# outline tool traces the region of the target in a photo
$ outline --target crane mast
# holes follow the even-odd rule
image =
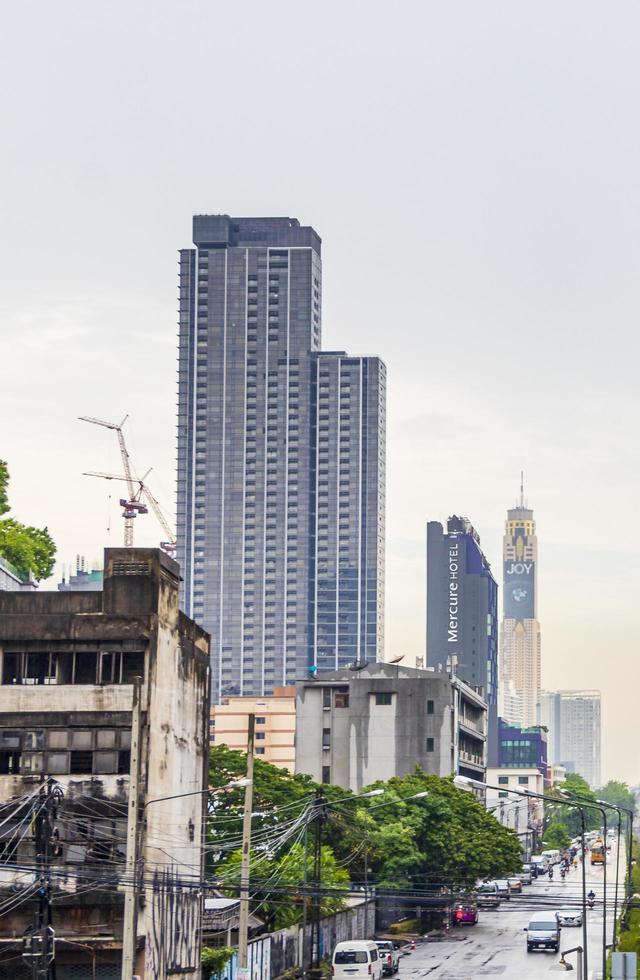
[[[124,474],[115,474],[93,471],[89,471],[82,474],[109,480],[118,480],[126,483],[128,498],[119,500],[124,521],[124,547],[134,547],[133,521],[140,514],[148,514],[150,505],[167,539],[159,545],[164,551],[173,557],[176,545],[176,536],[158,501],[147,485],[146,480],[151,470],[147,471],[141,479],[136,476],[126,444],[123,427],[128,417],[126,415],[120,424],[108,422],[90,417],[80,417],[81,420],[116,431]]]

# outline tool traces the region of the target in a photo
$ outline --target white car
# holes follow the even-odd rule
[[[557,910],[556,915],[558,922],[561,926],[581,926],[583,921],[582,914],[582,909],[578,908],[572,908],[568,907]]]

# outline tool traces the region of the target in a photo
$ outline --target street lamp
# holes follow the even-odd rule
[[[604,807],[608,809],[613,810],[618,813],[618,843],[616,857],[616,878],[614,904],[613,937],[613,950],[616,951],[617,941],[617,915],[618,905],[619,871],[620,846],[622,834],[622,814],[623,810],[627,814],[629,822],[628,871],[628,895],[631,895],[631,883],[632,863],[631,859],[632,839],[633,811],[623,807],[599,799],[595,801],[599,808]],[[588,802],[588,799],[580,794],[572,793],[572,797]],[[605,870],[606,868],[606,820],[605,818]],[[564,795],[568,791],[562,791]]]
[[[584,958],[584,974],[588,978],[587,925],[586,874],[584,857],[585,853],[585,835],[586,829],[585,825],[584,804],[568,799],[563,800],[534,792],[530,790],[520,790],[505,788],[505,786],[497,786],[463,776],[457,774],[453,781],[458,788],[465,789],[490,789],[500,792],[506,792],[513,795],[538,799],[552,803],[563,803],[577,809],[580,813],[581,829],[582,865],[582,906]]]
[[[604,835],[603,874],[603,927],[602,950],[602,969],[603,977],[606,977],[607,946],[606,939],[607,890],[607,820],[605,807],[589,801],[583,796],[579,794],[574,794],[559,787],[559,793],[566,798],[584,801],[583,805],[592,809],[596,809],[602,814]],[[583,848],[582,860],[584,869],[585,857],[584,850]],[[616,881],[616,904],[617,902],[617,879]],[[614,916],[614,933],[615,931],[615,914]]]

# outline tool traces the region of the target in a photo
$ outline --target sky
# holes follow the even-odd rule
[[[0,166],[0,456],[10,462],[13,515],[34,525],[48,525],[59,546],[58,574],[80,554],[99,563],[104,545],[122,542],[116,485],[82,476],[84,470],[120,470],[114,434],[77,421],[78,415],[123,419],[134,463],[169,510],[173,509],[176,426],[177,249],[190,246],[191,214],[288,215],[313,226],[323,238],[323,347],[384,358],[388,371],[387,656],[423,654],[425,638],[425,522],[464,513],[475,526],[497,574],[506,509],[516,502],[521,468],[538,529],[543,686],[602,689],[604,775],[638,782],[638,554],[635,523],[639,482],[637,373],[640,296],[640,130],[638,126],[640,8],[632,1],[606,5],[586,0],[415,2],[220,3],[204,0],[25,1],[5,7],[0,45],[0,101],[4,131]],[[151,516],[137,520],[136,543],[153,546],[163,536]]]

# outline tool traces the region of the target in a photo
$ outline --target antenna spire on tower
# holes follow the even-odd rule
[[[524,508],[524,472],[525,471],[521,470],[520,491],[520,508]]]

